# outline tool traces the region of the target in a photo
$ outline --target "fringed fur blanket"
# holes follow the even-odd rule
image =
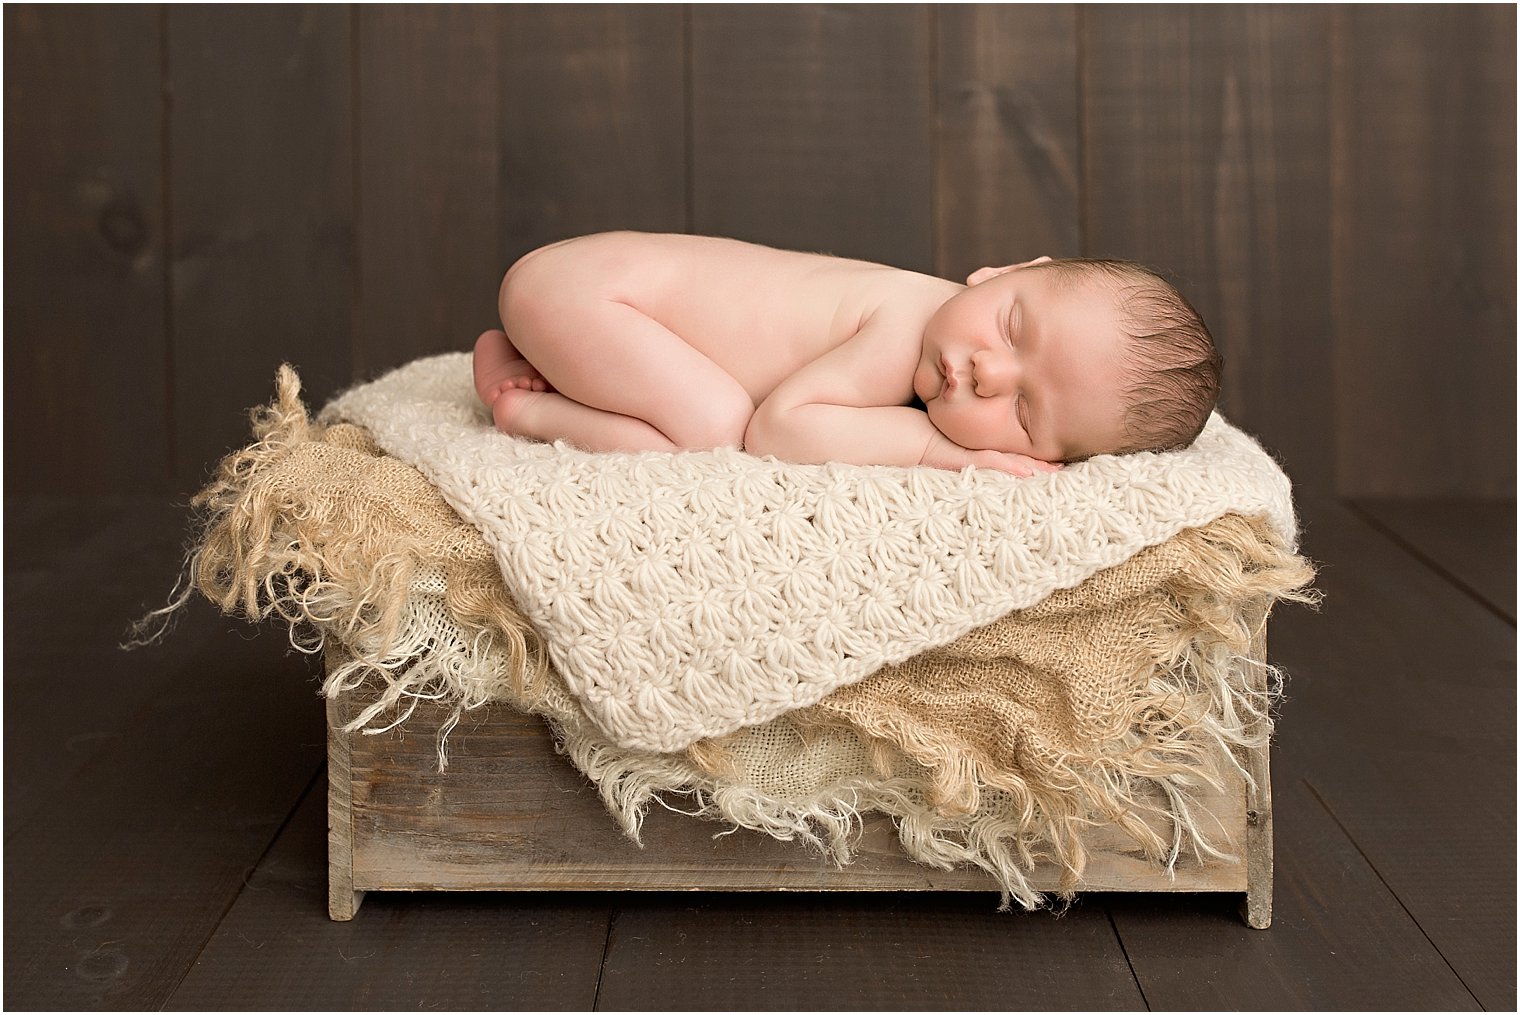
[[[191,563],[195,586],[230,612],[287,619],[302,648],[337,640],[348,661],[327,673],[326,694],[366,689],[375,700],[353,725],[372,730],[404,720],[410,701],[444,698],[464,710],[497,699],[546,716],[564,748],[633,838],[649,801],[688,793],[693,813],[824,846],[843,863],[863,812],[893,814],[908,855],[939,866],[970,862],[989,870],[1022,905],[1039,902],[1024,875],[1040,859],[1059,861],[1073,885],[1085,865],[1080,833],[1091,824],[1117,824],[1160,864],[1227,846],[1189,805],[1191,794],[1235,763],[1230,749],[1265,742],[1271,694],[1251,690],[1264,665],[1249,648],[1276,599],[1309,600],[1310,567],[1294,553],[1292,509],[1281,473],[1255,444],[1216,418],[1200,443],[1199,480],[1178,499],[1148,455],[1085,464],[1039,482],[978,474],[788,466],[726,453],[608,457],[515,441],[480,429],[463,357],[439,357],[414,364],[403,388],[358,389],[328,407],[325,427],[308,419],[293,372],[282,368],[277,401],[255,416],[256,443],[223,461],[218,478],[196,499],[206,523]],[[554,646],[554,624],[568,614],[581,632],[586,607],[673,594],[640,570],[639,553],[659,552],[587,497],[623,489],[608,473],[634,481],[647,518],[671,519],[735,492],[781,514],[795,510],[773,499],[774,488],[811,485],[810,528],[847,540],[838,520],[852,511],[888,531],[899,509],[912,513],[913,531],[955,551],[915,555],[894,542],[883,552],[913,558],[905,585],[834,558],[817,570],[780,533],[797,533],[800,519],[766,529],[793,565],[853,588],[866,573],[873,593],[856,607],[856,619],[918,611],[931,618],[884,649],[824,609],[787,657],[773,658],[769,628],[735,635],[722,614],[726,651],[770,662],[806,661],[776,684],[743,680],[739,706],[664,680],[659,698],[619,697],[623,666],[646,645],[696,639],[663,659],[721,658],[695,608],[676,635],[666,630],[667,613],[631,614],[597,643],[619,666],[588,666],[578,687],[562,670],[587,655]],[[514,584],[510,572],[591,553],[575,530],[639,549],[621,570],[599,564],[576,580],[533,574]],[[1078,519],[1059,515],[1038,488],[1086,472],[1107,471],[1101,486],[1128,485]],[[756,559],[737,517],[719,512],[720,534],[667,570],[701,565],[705,554]],[[527,514],[507,535],[489,519],[463,520],[484,495]],[[450,496],[441,474],[471,475],[491,455],[505,456],[473,495]],[[1125,505],[1167,517],[1160,527],[1115,539]],[[1058,561],[1028,588],[995,579],[1029,560]],[[759,590],[720,579],[702,589],[743,604]],[[1048,535],[1033,549],[1005,524],[1007,516]],[[690,479],[707,459],[718,485]],[[378,389],[392,409],[367,408]],[[677,538],[703,542],[698,524]],[[1205,480],[1215,467],[1224,497]],[[750,678],[754,667],[716,671]],[[925,508],[919,494],[951,505]]]

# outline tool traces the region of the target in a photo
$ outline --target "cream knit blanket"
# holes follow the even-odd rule
[[[495,431],[473,392],[468,354],[447,354],[417,361],[334,399],[321,417],[364,425],[387,453],[418,468],[462,518],[479,528],[492,549],[514,600],[544,637],[550,658],[593,722],[620,747],[669,753],[818,702],[831,692],[1035,603],[1180,532],[1230,513],[1264,516],[1290,547],[1297,541],[1288,479],[1261,447],[1216,414],[1191,449],[1162,455],[1102,456],[1054,473],[1021,480],[996,472],[791,464],[730,451],[600,455],[512,438]]]

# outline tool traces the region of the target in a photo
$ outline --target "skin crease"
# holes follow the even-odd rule
[[[1122,342],[1117,303],[1088,287],[1068,288],[1053,271],[1019,265],[1001,269],[984,269],[967,280],[978,282],[946,302],[927,324],[913,386],[938,431],[962,446],[1022,454],[1048,461],[1079,457],[1118,445],[1122,429]]]

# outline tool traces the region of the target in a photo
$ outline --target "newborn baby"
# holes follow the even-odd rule
[[[1221,360],[1200,317],[1176,290],[1148,270],[1126,262],[1049,259],[979,269],[962,284],[889,266],[711,237],[617,232],[568,239],[531,252],[511,266],[499,290],[502,329],[482,333],[474,348],[474,385],[500,431],[529,438],[566,441],[594,452],[733,447],[794,462],[997,469],[1022,477],[1097,454],[1184,448],[1199,434],[1218,395]]]

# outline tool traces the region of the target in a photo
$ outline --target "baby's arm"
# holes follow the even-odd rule
[[[773,455],[784,460],[803,463],[840,462],[864,465],[910,466],[921,465],[957,470],[969,465],[998,469],[1021,477],[1058,468],[1025,456],[965,449],[950,441],[933,426],[925,412],[895,403],[900,388],[903,363],[899,326],[874,317],[853,337],[785,380],[757,409],[745,434],[745,449],[755,455]]]

